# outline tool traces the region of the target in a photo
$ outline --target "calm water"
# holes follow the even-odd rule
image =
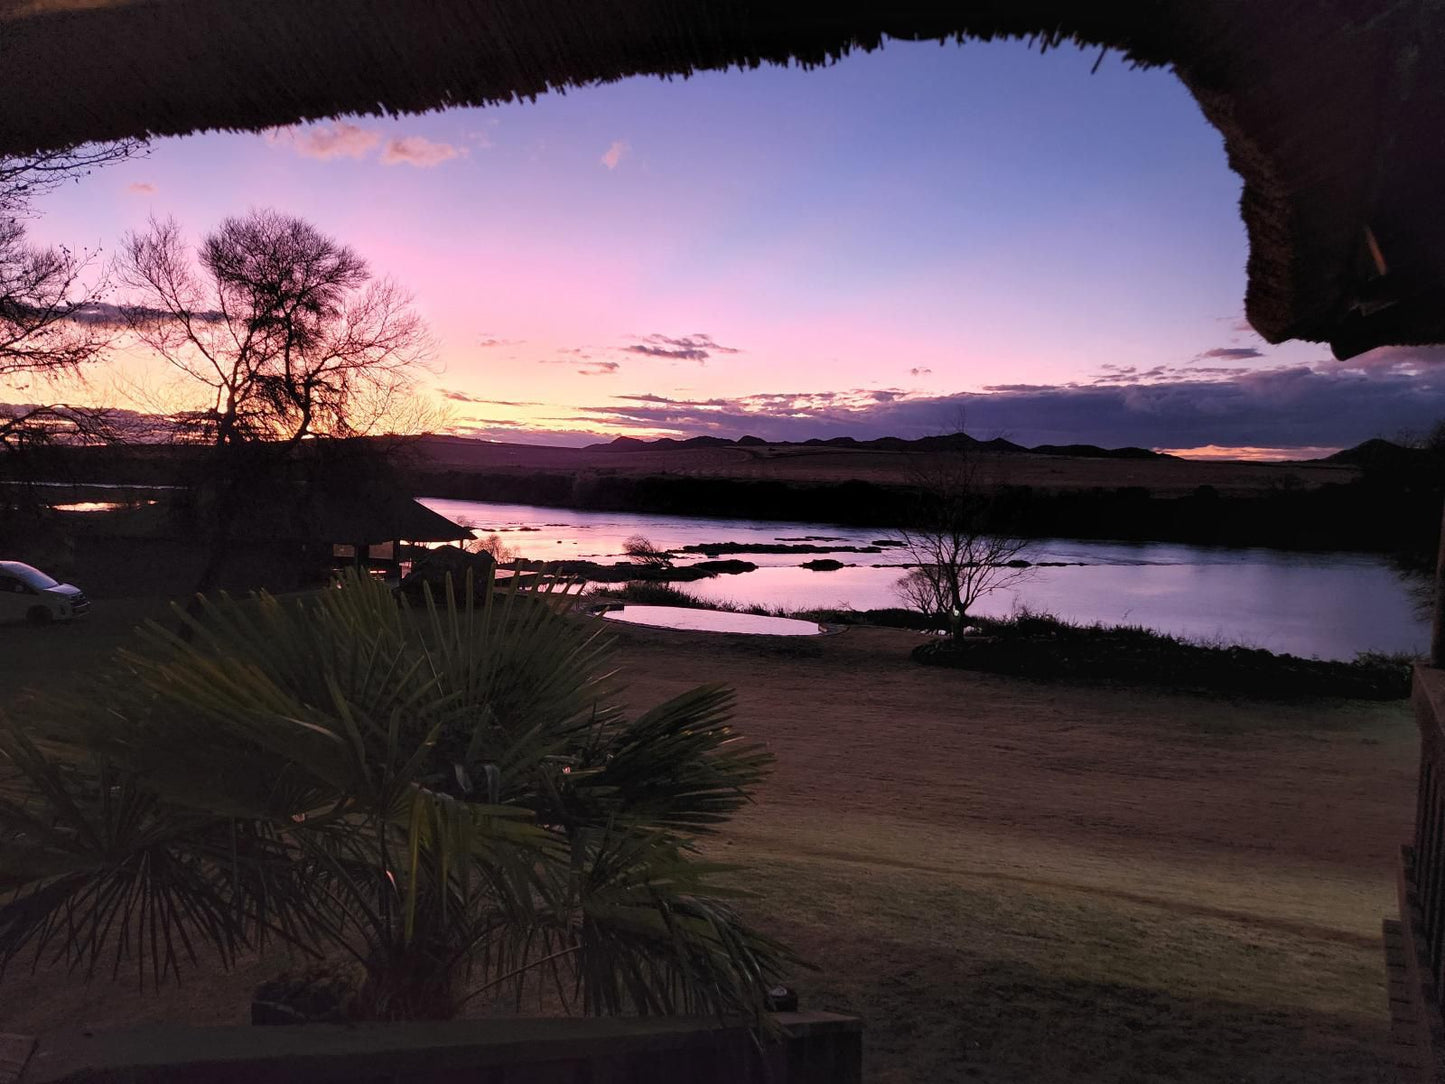
[[[1021,583],[986,597],[974,609],[983,616],[1004,616],[1022,607],[1076,621],[1137,624],[1182,636],[1238,643],[1306,656],[1349,659],[1362,650],[1424,652],[1429,638],[1428,624],[1416,615],[1407,586],[1382,557],[1354,554],[1307,554],[1260,549],[1241,550],[1154,543],[1141,544],[1053,539],[1032,542],[1022,557],[1034,562],[1069,562],[1066,567],[1042,567]],[[716,542],[863,545],[892,536],[884,529],[581,511],[427,498],[422,503],[485,534],[497,533],[507,547],[530,559],[622,560],[624,539],[640,533],[661,549]],[[848,606],[865,609],[899,605],[894,589],[904,557],[888,550],[875,554],[738,554],[759,567],[755,572],[682,584],[690,593],[712,599],[793,609]],[[798,566],[817,557],[833,557],[849,567],[818,573]]]

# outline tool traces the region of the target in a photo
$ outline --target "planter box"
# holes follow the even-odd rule
[[[344,1081],[354,1084],[643,1084],[686,1080],[688,1084],[857,1084],[861,1081],[861,1024],[855,1018],[812,1012],[775,1015],[786,1036],[777,1041],[759,1043],[746,1027],[707,1020],[670,1018],[498,1019],[380,1025],[269,1027],[153,1027],[49,1037],[39,1044],[20,1079],[25,1084],[124,1082],[128,1084],[307,1084]]]

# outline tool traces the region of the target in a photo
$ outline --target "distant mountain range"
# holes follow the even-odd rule
[[[815,438],[800,442],[769,442],[753,436],[744,436],[734,440],[712,436],[701,436],[683,439],[664,438],[648,441],[622,435],[610,441],[586,446],[589,450],[627,450],[721,447],[826,447],[865,450],[897,450],[930,451],[968,449],[1006,454],[1031,454],[1094,458],[1127,459],[1171,459],[1176,457],[1138,447],[1107,449],[1087,444],[1023,446],[1002,438],[979,440],[963,433],[942,436],[932,436],[909,440],[892,436],[861,441],[851,437]]]

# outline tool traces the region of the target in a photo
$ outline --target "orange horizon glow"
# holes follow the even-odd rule
[[[1282,462],[1319,459],[1333,454],[1343,449],[1334,446],[1318,447],[1224,447],[1212,444],[1193,448],[1153,448],[1156,452],[1185,459],[1205,461]]]

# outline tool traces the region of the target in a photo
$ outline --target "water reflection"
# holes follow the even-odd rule
[[[799,620],[742,613],[668,606],[629,605],[620,609],[607,611],[604,616],[609,619],[648,626],[684,630],[790,636],[817,635],[822,631],[818,623]]]
[[[89,513],[119,511],[157,504],[156,500],[136,500],[134,501],[81,501],[54,504],[50,506],[53,510],[60,512]]]
[[[1033,562],[1058,562],[1062,567],[1040,567],[1024,583],[985,598],[975,608],[983,616],[1004,616],[1022,607],[1076,621],[1136,624],[1187,637],[1246,644],[1306,656],[1349,659],[1364,650],[1421,652],[1428,643],[1428,623],[1414,610],[1409,589],[1385,559],[1374,555],[1293,553],[1284,551],[1049,539],[1031,543],[1023,557]],[[621,561],[624,539],[641,533],[662,549],[727,541],[764,545],[807,536],[829,536],[840,545],[865,546],[890,537],[883,529],[565,510],[426,498],[424,503],[451,518],[476,524],[481,534],[495,532],[519,555],[535,559],[585,558],[604,562]],[[886,547],[877,553],[836,554],[847,567],[819,573],[798,566],[816,554],[739,554],[761,567],[741,576],[721,576],[684,585],[694,595],[738,604],[796,609],[832,607],[866,609],[899,605],[892,586],[901,574],[903,555]]]

